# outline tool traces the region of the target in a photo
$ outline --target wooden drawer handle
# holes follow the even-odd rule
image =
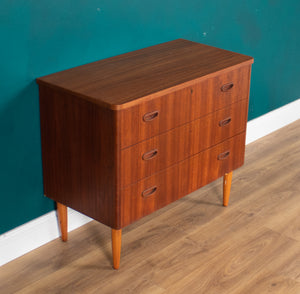
[[[225,126],[231,122],[231,117],[227,117],[229,118],[226,118],[220,121],[219,124],[220,127],[224,127]]]
[[[227,152],[220,153],[217,158],[219,160],[226,160],[224,159],[228,158],[229,154],[230,156],[230,151],[225,151]]]
[[[231,90],[233,88],[234,84],[232,82],[230,83],[225,84],[221,87],[221,91],[224,92]]]
[[[158,152],[158,150],[156,149],[154,149],[150,151],[143,154],[142,159],[145,160],[150,160],[157,156]]]
[[[152,186],[154,187],[151,187],[147,189],[142,192],[142,196],[146,198],[147,197],[151,196],[153,194],[157,191],[157,186]]]
[[[158,117],[159,111],[154,111],[152,112],[147,113],[143,116],[143,120],[146,122],[152,121],[153,120]]]

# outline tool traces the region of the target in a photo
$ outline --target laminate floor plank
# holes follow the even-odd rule
[[[292,250],[293,246],[296,246],[296,242],[287,238],[281,236],[280,234],[264,228],[258,228],[251,233],[248,231],[243,235],[239,232],[239,236],[237,235],[232,240],[224,241],[224,243],[215,247],[207,257],[203,258],[203,266],[199,267],[175,283],[168,287],[168,293],[182,293],[188,290],[190,294],[199,293],[244,293],[244,288],[247,284],[249,280],[253,280],[257,274],[261,271],[278,255],[286,251]]]
[[[158,249],[174,239],[174,241],[182,238],[182,232],[177,232],[173,228],[169,228],[160,224],[152,227],[150,223],[146,230],[139,227],[129,232],[124,231],[123,244],[127,244],[128,249],[123,251],[120,270],[116,271],[112,269],[110,248],[110,236],[107,236],[107,240],[104,244],[100,245],[93,244],[93,249],[86,252],[81,257],[80,255],[69,263],[31,283],[29,287],[22,288],[21,293],[48,293],[52,291],[59,293],[67,293],[71,289],[73,293],[92,293],[91,288],[101,288],[105,286],[109,291],[106,293],[111,293],[111,287],[106,284],[111,284],[112,280],[121,278],[125,270],[128,280],[131,267],[145,258],[145,249],[150,256],[152,252],[157,252]],[[142,285],[142,280],[138,280],[137,276],[132,276],[131,280],[127,282],[130,288],[131,283]],[[66,276],[72,276],[72,279],[65,279]],[[99,250],[95,250],[94,246],[97,246]],[[61,256],[62,260],[65,257]],[[135,233],[138,237],[137,239]]]
[[[245,227],[252,224],[252,216],[241,212],[235,211],[233,216],[229,216],[229,214],[223,215],[217,219],[212,221],[215,224],[212,229],[209,223],[200,228],[186,237],[181,239],[158,252],[154,255],[148,258],[133,270],[138,274],[142,275],[144,279],[150,280],[162,287],[167,289],[175,283],[179,281],[189,273],[196,271],[200,268],[205,269],[204,265],[208,265],[215,256],[230,248],[237,242],[237,238],[242,240],[247,238],[249,232],[245,229],[241,229],[241,225]]]
[[[70,233],[68,242],[64,243],[57,239],[5,265],[0,268],[0,293],[102,293],[149,293],[153,294],[200,293],[229,293],[233,294],[258,293],[300,293],[300,167],[300,120],[246,146],[246,154],[245,165],[233,173],[232,189],[228,207],[222,207],[222,178],[123,229],[121,264],[119,271],[112,270],[110,234],[109,228],[94,221]]]
[[[59,238],[5,265],[0,268],[0,293],[15,293],[18,289],[22,289],[29,285],[31,285],[41,279],[69,266],[80,258],[92,252],[96,252],[101,255],[102,260],[100,264],[106,262],[107,268],[110,268],[111,251],[110,250],[110,229],[94,221],[76,230],[69,233],[69,238],[72,242],[62,242]],[[95,248],[102,248],[100,251]]]
[[[240,285],[240,287],[237,292],[232,292],[232,294],[239,293],[293,293],[298,294],[300,289],[300,285],[299,281],[294,277],[296,272],[299,276],[299,263],[297,268],[291,265],[295,265],[294,261],[299,257],[300,252],[299,243],[294,243],[284,254],[280,254],[275,257],[261,270],[256,272],[253,279],[250,279],[246,282]]]

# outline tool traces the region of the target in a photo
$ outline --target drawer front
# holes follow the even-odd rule
[[[129,186],[121,190],[120,199],[120,219],[121,227],[125,226],[190,193],[222,176],[227,172],[229,172],[241,166],[244,161],[245,139],[245,132],[236,136],[181,162],[139,182]]]
[[[239,68],[202,81],[198,82],[193,85],[173,92],[168,94],[120,111],[119,124],[121,148],[124,148],[168,130],[223,108],[237,101],[247,99],[249,94],[250,66],[244,66]]]
[[[121,155],[120,174],[121,188],[153,174],[163,169],[187,158],[240,133],[245,131],[246,127],[248,104],[248,100],[242,100],[230,106],[184,125],[122,150]]]

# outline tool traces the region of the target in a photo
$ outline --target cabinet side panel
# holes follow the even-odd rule
[[[100,107],[77,97],[40,85],[40,110],[43,166],[44,192],[46,196],[97,220],[110,227],[117,228],[116,210],[116,169],[115,154],[116,148],[114,112]]]

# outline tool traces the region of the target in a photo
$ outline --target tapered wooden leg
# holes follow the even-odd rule
[[[229,199],[230,195],[231,184],[232,180],[232,172],[228,173],[227,172],[224,176],[223,183],[223,206],[228,206]]]
[[[118,230],[112,229],[112,247],[113,263],[113,267],[114,269],[118,269],[120,264],[121,246],[122,232],[122,230],[120,229]]]
[[[57,202],[57,210],[59,222],[60,226],[61,236],[62,241],[66,242],[68,238],[67,231],[68,227],[67,212],[67,206],[66,206],[62,204]]]

